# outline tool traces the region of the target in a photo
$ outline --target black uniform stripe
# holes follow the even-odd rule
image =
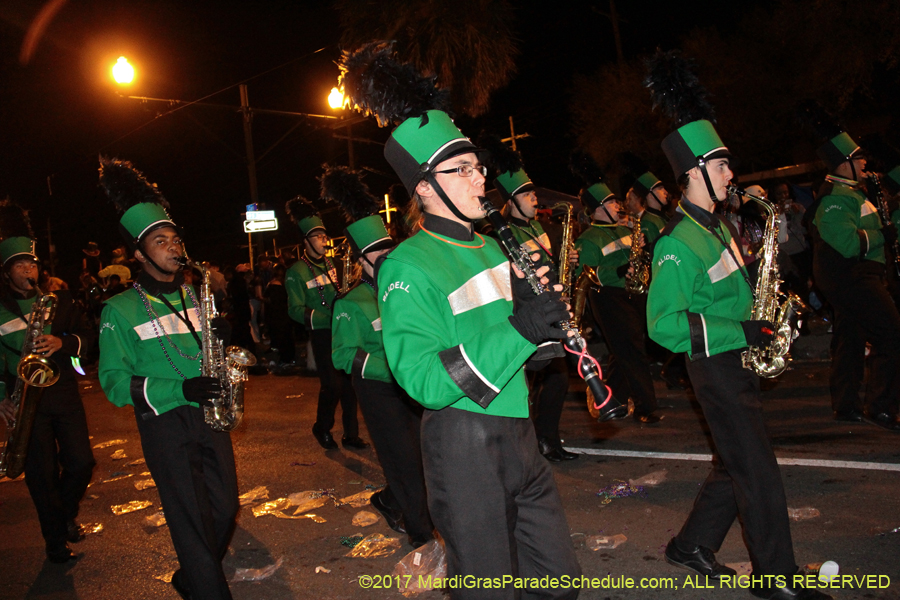
[[[701,315],[697,313],[687,312],[688,321],[690,330],[691,354],[691,359],[694,360],[706,357],[706,337],[704,324]]]
[[[483,408],[487,408],[499,392],[490,387],[473,369],[464,356],[461,345],[440,352],[439,356],[442,364],[452,379],[467,396]]]
[[[130,384],[130,395],[136,411],[145,420],[154,417],[156,413],[149,404],[144,394],[144,389],[146,377],[132,376]]]
[[[860,242],[860,252],[859,257],[861,260],[864,259],[869,249],[868,237],[864,230],[858,230],[858,234]]]
[[[362,376],[362,370],[365,364],[368,355],[365,351],[360,348],[358,348],[353,360],[351,369],[353,373]]]

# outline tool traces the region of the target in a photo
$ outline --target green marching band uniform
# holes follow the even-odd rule
[[[896,221],[891,227],[885,227],[874,204],[867,197],[860,182],[862,174],[853,161],[865,160],[862,150],[846,132],[840,131],[825,141],[818,149],[819,156],[828,164],[830,172],[819,194],[820,201],[814,217],[814,277],[817,285],[834,309],[832,360],[830,383],[832,406],[837,420],[859,421],[866,417],[877,425],[893,431],[900,431],[898,412],[900,408],[900,316],[885,284],[885,245],[892,245],[897,237]],[[865,378],[867,341],[872,345],[864,404],[860,406],[859,390]],[[885,177],[883,183],[889,187],[896,185],[894,178],[900,176],[896,168]],[[843,168],[841,175],[836,172],[843,165],[850,165]]]
[[[579,275],[586,265],[595,270],[599,287],[591,286],[589,298],[594,317],[601,330],[611,353],[610,364],[606,371],[607,383],[614,396],[625,404],[630,396],[634,404],[633,418],[639,422],[651,424],[659,421],[660,417],[654,413],[658,407],[645,346],[646,297],[642,294],[630,294],[625,289],[625,279],[631,253],[632,233],[630,228],[614,223],[595,222],[577,238],[575,245],[579,255]],[[580,198],[590,215],[600,208],[605,210],[604,204],[619,200],[613,191],[603,182],[593,182],[581,191]],[[610,215],[610,219],[615,221],[618,215]]]
[[[529,416],[527,381],[522,367],[538,346],[524,338],[509,320],[514,314],[510,263],[497,242],[473,232],[470,219],[463,215],[441,186],[434,169],[449,159],[477,150],[446,114],[430,105],[378,116],[381,123],[404,120],[391,134],[385,146],[385,156],[412,197],[424,179],[449,212],[468,224],[426,212],[420,230],[390,253],[378,269],[377,280],[385,351],[392,373],[400,385],[426,409],[422,418],[422,452],[431,518],[446,543],[449,576],[500,577],[505,574],[532,577],[581,574],[550,467],[537,450],[537,440]],[[392,66],[390,46],[374,44],[346,57],[342,65],[344,90],[356,105],[369,111],[368,80],[385,81],[376,74]],[[517,592],[508,588],[501,590],[452,589],[451,598],[512,598]],[[575,598],[577,589],[540,590],[548,598]],[[419,77],[419,90],[434,81]],[[470,170],[470,175],[483,180],[480,169]],[[436,91],[430,98],[439,101],[447,97]]]
[[[577,459],[579,455],[563,450],[559,428],[559,424],[568,387],[569,370],[563,347],[559,342],[545,342],[526,364],[532,395],[532,414],[540,453],[551,462]],[[539,255],[539,264],[548,264],[555,272],[559,269],[554,259],[549,237],[538,220],[520,217],[526,216],[526,211],[531,212],[530,200],[525,196],[530,192],[534,195],[535,185],[523,167],[521,157],[496,137],[486,136],[481,143],[491,154],[491,161],[499,172],[493,182],[495,188],[510,207],[515,207],[516,211],[510,210],[507,219],[513,237],[529,256]]]
[[[200,403],[186,398],[185,383],[200,376],[201,362],[199,301],[193,288],[184,284],[180,268],[172,282],[159,281],[143,270],[132,288],[107,300],[101,316],[99,378],[105,394],[115,406],[133,406],[146,463],[156,484],[180,566],[171,582],[183,598],[231,599],[221,562],[226,553],[239,507],[234,456],[229,432],[216,431],[206,424]],[[120,211],[120,231],[133,250],[144,252],[142,243],[162,228],[178,229],[165,209],[163,196],[129,162],[101,158],[101,185]]]
[[[400,387],[393,378],[386,358],[377,295],[377,284],[373,276],[376,256],[396,246],[378,212],[379,206],[357,173],[343,167],[328,167],[322,178],[322,197],[338,201],[351,220],[345,231],[355,258],[363,261],[363,272],[359,281],[345,295],[339,295],[334,304],[332,331],[332,358],[334,366],[352,377],[352,384],[387,483],[385,488],[375,493],[370,499],[372,505],[381,512],[389,526],[401,533],[407,533],[412,547],[419,547],[433,539],[434,526],[428,512],[426,488],[422,463],[420,434],[422,409]]]
[[[690,71],[687,61],[676,53],[658,53],[652,60],[648,81],[656,103],[664,105],[679,127],[665,138],[661,145],[684,192],[676,213],[655,245],[647,311],[650,338],[674,352],[687,351],[690,380],[712,436],[714,460],[710,471],[681,530],[666,546],[665,558],[670,563],[716,579],[736,575],[734,570],[718,563],[715,556],[735,520],[739,518],[755,576],[772,576],[749,590],[759,598],[830,598],[811,589],[793,589],[792,577],[798,569],[794,559],[786,499],[778,465],[766,433],[759,394],[759,376],[742,366],[741,353],[750,340],[760,345],[766,321],[749,321],[754,300],[734,231],[724,218],[705,209],[726,198],[725,187],[731,176],[726,160],[732,157],[710,121],[666,103],[679,102],[666,75],[674,71]],[[687,97],[705,95],[695,89],[683,92]],[[707,170],[711,162],[716,171]]]
[[[56,294],[56,313],[52,324],[46,325],[41,333],[58,337],[62,343],[61,348],[47,358],[59,368],[59,379],[40,393],[24,461],[25,481],[37,512],[48,560],[62,564],[77,557],[66,544],[84,539],[76,520],[80,504],[91,478],[95,460],[91,449],[86,416],[79,392],[74,361],[89,350],[95,340],[94,332],[83,326],[79,310],[68,290],[58,290]],[[16,385],[17,371],[36,296],[40,291],[33,288],[30,294],[24,295],[9,287],[10,271],[17,262],[24,260],[32,265],[33,279],[38,280],[38,260],[33,237],[24,211],[7,199],[0,202],[0,260],[7,283],[5,292],[0,301],[0,354],[5,365],[0,383],[0,399],[11,395]],[[30,395],[39,388],[31,388]]]
[[[332,350],[332,306],[337,295],[338,275],[334,262],[327,256],[312,257],[310,237],[326,233],[324,223],[310,202],[298,196],[287,203],[287,210],[298,227],[303,238],[305,249],[300,258],[286,273],[285,286],[288,296],[288,313],[293,320],[304,325],[307,329],[320,383],[316,420],[312,428],[313,435],[326,450],[336,449],[337,445],[331,434],[335,419],[335,411],[339,402],[342,412],[343,444],[358,448],[367,446],[358,436],[357,399],[347,376],[335,369],[331,356]]]

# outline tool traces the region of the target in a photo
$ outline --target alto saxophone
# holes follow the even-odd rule
[[[204,407],[204,420],[215,431],[230,431],[239,426],[243,417],[244,395],[244,383],[248,378],[247,369],[255,365],[257,361],[254,355],[246,349],[233,345],[226,347],[213,331],[212,322],[218,315],[213,295],[211,291],[209,270],[206,263],[196,264],[185,258],[183,262],[197,268],[201,273],[201,281],[199,303],[202,341],[202,353],[201,376],[218,378],[222,388],[220,396],[211,401],[212,407]]]
[[[567,202],[560,202],[551,207],[551,211],[555,211],[559,209],[565,210],[565,219],[563,225],[562,239],[561,243],[558,270],[558,275],[559,281],[563,286],[563,296],[567,297],[571,297],[572,287],[572,269],[569,261],[571,252],[574,248],[574,244],[572,238],[574,223],[573,212],[573,208],[571,204]]]
[[[354,282],[358,280],[361,275],[361,267],[358,262],[352,261],[352,250],[348,241],[345,239],[338,249],[342,254],[341,258],[343,269],[342,279],[338,290],[340,294],[346,294]]]
[[[631,238],[631,250],[629,258],[629,264],[631,268],[631,272],[625,275],[625,290],[631,294],[644,294],[648,291],[650,272],[650,261],[645,250],[645,236],[640,226],[640,218],[636,216],[633,219],[633,224]]]
[[[761,377],[773,378],[783,373],[791,360],[788,353],[792,342],[798,335],[799,319],[802,313],[806,311],[806,305],[795,295],[781,292],[777,260],[778,248],[777,243],[779,210],[764,199],[753,195],[729,183],[728,189],[730,193],[743,195],[761,205],[767,213],[766,227],[763,237],[763,244],[760,250],[760,263],[754,295],[754,300],[750,320],[766,320],[775,324],[772,342],[766,347],[751,346],[741,354],[743,367],[752,370]]]
[[[9,427],[7,444],[0,458],[0,476],[4,475],[11,479],[18,477],[24,470],[26,455],[39,401],[44,389],[56,383],[60,374],[58,365],[49,358],[33,353],[36,339],[44,334],[44,328],[52,323],[56,310],[58,298],[54,293],[42,294],[34,279],[28,279],[38,295],[33,303],[17,370],[17,381],[11,399],[16,417]]]

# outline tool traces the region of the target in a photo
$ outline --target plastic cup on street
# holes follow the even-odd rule
[[[839,572],[839,565],[835,562],[830,560],[822,563],[818,572],[818,577],[820,581],[828,582],[838,576]]]

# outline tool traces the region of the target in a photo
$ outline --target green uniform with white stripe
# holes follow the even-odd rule
[[[575,245],[579,255],[579,267],[576,273],[576,277],[580,275],[584,265],[594,267],[600,282],[604,286],[624,288],[625,284],[625,278],[617,273],[618,268],[629,263],[631,248],[631,230],[627,227],[615,224],[604,224],[594,223],[577,238]]]
[[[345,295],[339,298],[334,305],[334,316],[332,324],[332,359],[335,367],[349,374],[353,373],[355,362],[359,365],[362,378],[391,383],[393,379],[387,364],[382,334],[382,324],[375,291],[370,285],[362,281]]]
[[[884,237],[881,232],[882,223],[876,208],[866,197],[863,192],[839,181],[829,179],[831,183],[829,193],[822,197],[814,221],[822,240],[846,259],[859,259],[885,263],[884,248]]]
[[[185,399],[183,392],[184,379],[200,376],[201,361],[199,345],[187,326],[157,296],[145,295],[158,320],[150,315],[138,292],[132,288],[107,300],[101,317],[99,379],[107,398],[118,407],[145,401],[157,416],[180,406],[200,406]],[[199,336],[201,329],[199,313],[188,294],[184,294],[188,316]],[[181,295],[177,292],[163,295],[175,309],[184,312]],[[134,389],[133,378],[143,378],[139,389]]]
[[[683,200],[663,236],[656,242],[647,309],[649,334],[654,341],[674,352],[687,352],[692,360],[746,347],[747,343],[741,322],[749,319],[754,295],[745,278],[740,251],[732,232],[720,218],[691,205],[690,209],[710,219],[716,233],[731,249],[730,253],[712,232],[682,210],[687,201]]]
[[[537,348],[517,332],[509,321],[512,311],[512,297],[509,262],[495,239],[478,236],[471,242],[461,242],[433,233],[419,231],[389,254],[379,270],[378,284],[385,350],[392,373],[403,388],[424,407],[434,410],[450,407],[475,413],[507,417],[527,418],[529,414],[527,385],[523,365]],[[475,401],[489,404],[484,408]]]
[[[510,229],[515,239],[530,256],[535,252],[540,253],[542,261],[548,261],[552,262],[553,258],[550,253],[551,244],[548,236],[543,229],[540,223],[536,220],[531,220],[526,223],[524,220],[516,219],[509,217]]]
[[[336,285],[329,273],[330,260],[326,261],[323,257],[322,261],[317,262],[310,259],[313,270],[302,260],[297,261],[286,273],[285,285],[288,295],[289,314],[292,319],[305,325],[308,330],[330,330],[332,323],[332,305],[337,292]],[[319,290],[320,284],[322,287],[321,296]]]
[[[667,222],[659,216],[646,210],[645,210],[640,218],[640,226],[645,238],[647,247],[651,247],[660,236]]]

